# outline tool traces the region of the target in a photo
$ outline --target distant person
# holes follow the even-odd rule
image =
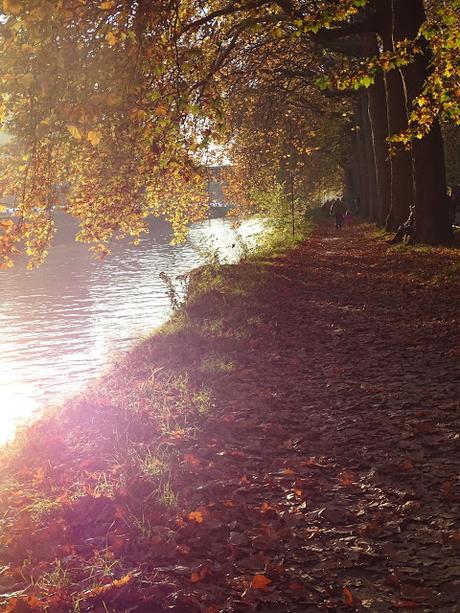
[[[453,225],[455,225],[456,217],[457,204],[451,187],[448,187],[447,190],[446,197],[446,201],[451,219],[452,226]]]
[[[355,197],[353,203],[353,213],[357,215],[359,215],[359,214],[361,210],[361,201],[359,196],[357,197]]]
[[[341,230],[343,226],[346,209],[342,199],[338,199],[334,201],[334,202],[331,208],[331,214],[335,220],[335,225],[336,229]]]
[[[328,200],[323,203],[322,207],[321,207],[323,212],[327,215],[331,214],[330,213],[331,204],[331,200]]]
[[[454,225],[456,221],[456,215],[460,208],[460,185],[456,184],[451,187],[451,209],[453,221]]]
[[[347,209],[345,215],[345,224],[348,228],[349,227],[352,225],[353,219],[353,215],[351,210],[349,209]]]
[[[386,241],[390,244],[395,244],[401,242],[409,242],[412,238],[415,227],[415,206],[411,204],[409,215],[407,219],[404,223],[399,226],[393,239]]]

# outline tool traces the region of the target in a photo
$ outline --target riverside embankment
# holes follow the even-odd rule
[[[458,563],[459,532],[459,372],[458,251],[390,248],[361,225],[338,235],[323,226],[304,244],[284,254],[244,261],[235,266],[202,268],[194,276],[187,307],[153,337],[140,344],[81,397],[30,427],[1,461],[1,588],[5,611],[185,612],[366,610],[456,611],[460,587]]]

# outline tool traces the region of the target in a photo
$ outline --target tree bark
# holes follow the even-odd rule
[[[368,195],[367,199],[363,204],[363,211],[365,216],[374,222],[377,208],[377,191],[376,168],[369,113],[369,109],[368,90],[361,89],[359,93],[361,100],[361,125],[363,146],[367,181],[367,189]]]
[[[447,204],[444,153],[442,136],[439,121],[435,119],[428,135],[421,139],[414,139],[412,150],[415,203],[415,226],[413,234],[413,240],[430,244],[451,244],[453,240],[453,233],[450,212]],[[422,0],[393,0],[393,10],[394,20],[393,35],[396,41],[406,38],[413,39],[426,18]],[[413,101],[421,92],[425,81],[430,72],[430,52],[427,42],[421,37],[422,54],[418,54],[412,63],[400,71],[405,87],[407,113],[412,110]]]
[[[390,187],[389,194],[390,206],[386,220],[385,227],[386,231],[394,231],[408,218],[410,205],[414,204],[414,189],[412,155],[410,151],[400,148],[389,158],[390,174]],[[407,129],[407,118],[406,103],[401,75],[397,69],[384,73],[387,114],[387,129],[390,136],[400,133]],[[376,22],[379,35],[381,39],[383,52],[394,51],[394,17],[392,0],[377,0],[376,7]]]
[[[366,150],[363,117],[364,110],[363,105],[364,100],[362,95],[359,94],[355,116],[356,120],[355,137],[355,143],[357,175],[358,193],[360,204],[360,209],[359,213],[363,216],[367,216],[369,209],[370,192],[369,189],[368,170],[367,157],[368,153]]]
[[[366,93],[372,152],[374,166],[375,188],[374,208],[372,212],[371,220],[383,227],[390,208],[390,169],[387,140],[388,134],[388,125],[384,79],[381,74],[378,74],[373,85],[368,88]],[[377,36],[373,32],[362,36],[363,50],[363,55],[370,57],[378,54]]]
[[[375,84],[369,88],[368,93],[370,123],[371,127],[376,179],[376,190],[377,192],[375,217],[374,221],[380,226],[384,226],[391,206],[390,197],[391,178],[389,154],[387,142],[388,132],[388,124],[386,104],[385,86],[383,77],[380,73],[376,78]]]

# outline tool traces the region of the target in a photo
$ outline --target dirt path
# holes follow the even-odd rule
[[[192,552],[196,582],[188,592],[199,601],[204,597],[211,611],[339,611],[362,607],[372,611],[460,611],[460,588],[459,421],[460,355],[458,286],[448,285],[440,289],[433,286],[432,277],[453,263],[445,253],[388,252],[386,244],[364,236],[362,226],[337,236],[327,228],[318,233],[306,245],[272,264],[270,280],[258,299],[266,308],[249,335],[232,355],[237,366],[216,384],[220,417],[209,424],[204,441],[190,450],[206,468],[202,485],[191,484],[187,502],[203,516],[182,528],[183,545]]]

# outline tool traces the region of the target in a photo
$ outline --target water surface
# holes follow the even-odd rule
[[[120,243],[115,245],[110,256],[103,261],[95,259],[84,245],[74,242],[75,226],[68,217],[58,223],[59,230],[46,262],[38,269],[28,271],[22,261],[13,270],[0,272],[0,444],[10,439],[18,424],[35,413],[42,406],[60,401],[100,373],[112,353],[126,349],[133,341],[164,322],[170,316],[170,305],[158,273],[163,271],[172,277],[187,272],[202,263],[204,257],[199,248],[203,241],[217,248],[224,259],[234,261],[238,259],[238,243],[230,223],[221,219],[214,219],[192,226],[187,242],[179,247],[170,245],[172,236],[168,225],[152,221],[150,234],[144,237],[138,246]],[[247,222],[238,230],[250,242],[261,228],[256,222]]]

